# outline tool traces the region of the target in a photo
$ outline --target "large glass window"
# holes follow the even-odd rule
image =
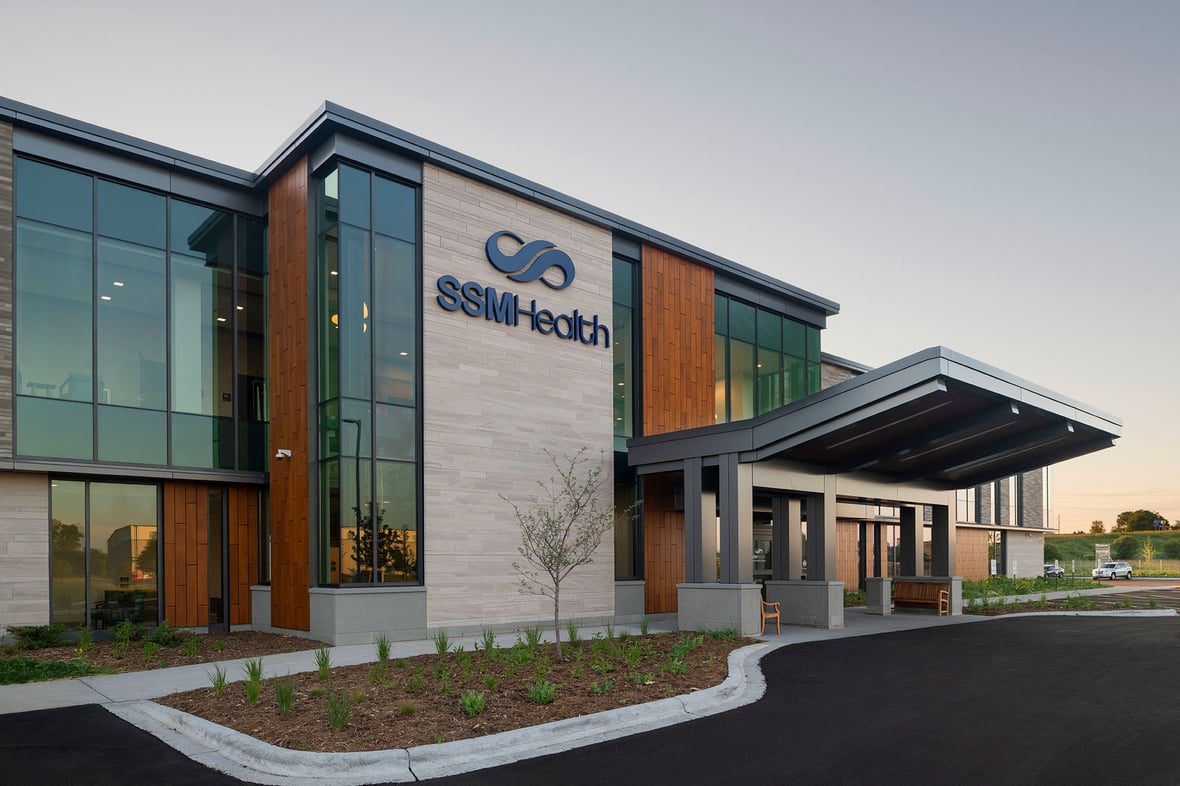
[[[636,342],[638,338],[636,327],[636,316],[634,299],[637,288],[638,266],[626,259],[616,256],[613,261],[613,402],[615,451],[626,451],[626,439],[636,436],[636,410],[639,404],[636,386]]]
[[[16,160],[17,241],[16,246],[16,412],[17,452],[21,456],[76,460],[262,471],[266,468],[265,397],[265,253],[262,222],[35,161]]]
[[[158,486],[151,484],[101,483],[55,479],[51,483],[51,620],[73,627],[107,628],[126,620],[139,624],[157,624],[159,620],[158,564],[159,518]]]
[[[819,329],[766,309],[719,294],[715,296],[715,421],[722,422],[745,419],[765,413],[819,391],[821,384],[820,336]]]
[[[330,584],[419,582],[420,522],[418,440],[418,358],[420,311],[417,254],[417,193],[413,187],[343,163],[320,177],[318,196],[319,301],[318,314],[319,351],[320,495],[320,582]]]

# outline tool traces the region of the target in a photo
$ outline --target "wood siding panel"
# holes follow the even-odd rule
[[[649,246],[644,246],[642,252],[643,311],[642,316],[643,348],[643,434],[650,435],[709,425],[715,423],[714,367],[714,279],[712,270]]]
[[[258,574],[258,556],[259,490],[252,487],[230,486],[229,493],[228,548],[229,552],[229,622],[233,625],[249,624],[252,620],[250,587],[256,581]]]
[[[676,612],[678,608],[677,585],[685,581],[684,513],[672,509],[673,476],[649,476],[644,479],[644,506],[645,613],[659,613]]]
[[[271,462],[272,609],[271,614],[273,626],[301,630],[310,630],[309,589],[310,564],[308,524],[311,458],[308,447],[310,374],[308,328],[311,323],[308,271],[309,264],[308,233],[309,229],[307,160],[302,158],[271,187],[269,194],[269,271],[268,275],[270,346],[270,456],[280,447],[293,451],[291,459]]]
[[[196,482],[166,482],[163,487],[164,505],[164,575],[162,585],[164,599],[165,619],[172,625],[178,627],[202,627],[208,625],[208,572],[209,568],[208,533],[208,489],[205,484]]]
[[[988,578],[990,566],[988,554],[988,530],[971,528],[958,528],[956,534],[956,574],[966,580],[983,580]]]

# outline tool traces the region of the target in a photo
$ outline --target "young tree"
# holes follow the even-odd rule
[[[528,565],[514,562],[513,567],[521,581],[521,591],[552,597],[558,661],[563,660],[560,630],[560,585],[573,569],[591,562],[604,534],[612,529],[615,513],[612,507],[602,503],[600,492],[603,481],[603,462],[591,464],[584,446],[572,458],[561,458],[546,450],[556,472],[548,481],[537,481],[542,491],[538,497],[530,497],[528,506],[523,508],[501,495],[514,509],[521,533],[521,546],[517,549]]]
[[[1105,529],[1104,522],[1100,520],[1095,520],[1091,522],[1090,530],[1090,534],[1105,534]]]

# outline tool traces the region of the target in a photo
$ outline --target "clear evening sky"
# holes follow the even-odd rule
[[[1115,448],[1056,466],[1055,514],[1064,533],[1142,506],[1180,520],[1177,330],[1180,259],[1180,2],[594,2],[37,2],[7,2],[0,59],[0,95],[252,171],[326,98],[532,179],[837,301],[843,307],[824,333],[824,350],[874,366],[939,343],[1124,419],[1124,435]]]

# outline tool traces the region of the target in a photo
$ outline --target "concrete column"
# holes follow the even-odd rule
[[[882,577],[882,525],[878,522],[874,527],[873,569],[872,574],[875,577]]]
[[[935,576],[953,576],[956,571],[956,529],[954,523],[951,519],[949,506],[943,505],[933,505],[932,510],[932,553],[931,574]]]
[[[807,494],[807,581],[834,581],[836,577],[836,509],[835,480],[833,476],[826,476],[824,494]]]
[[[901,575],[908,576],[922,576],[923,560],[923,542],[922,523],[918,516],[918,510],[913,507],[902,506],[900,510],[900,567]]]
[[[737,454],[725,454],[720,456],[719,477],[719,501],[721,525],[721,569],[720,582],[724,584],[749,583],[753,581],[753,522],[752,465],[739,463]]]
[[[891,579],[875,577],[866,579],[866,613],[877,615],[888,615],[892,614],[891,589]]]

